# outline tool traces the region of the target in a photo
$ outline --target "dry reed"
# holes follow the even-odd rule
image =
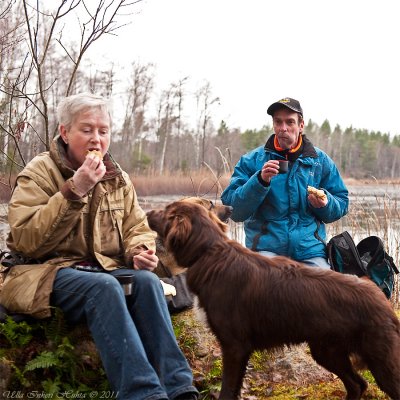
[[[141,196],[170,195],[185,196],[200,196],[198,197],[210,196],[219,197],[221,193],[221,188],[227,185],[229,178],[228,176],[221,177],[205,169],[204,170],[196,171],[190,173],[174,172],[169,172],[162,175],[142,175],[138,176],[132,175],[131,178],[134,184],[137,193]]]

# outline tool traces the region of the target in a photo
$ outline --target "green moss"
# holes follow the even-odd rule
[[[256,371],[263,371],[268,363],[272,361],[273,356],[274,355],[266,351],[255,351],[251,356],[249,363],[251,364]]]

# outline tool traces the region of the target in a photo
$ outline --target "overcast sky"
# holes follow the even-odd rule
[[[120,63],[136,60],[142,63],[153,62],[157,67],[156,74],[160,88],[166,89],[169,83],[188,76],[195,86],[206,80],[210,82],[214,95],[220,97],[220,105],[215,107],[216,118],[224,119],[229,126],[245,129],[260,128],[271,120],[265,111],[272,102],[287,96],[301,100],[306,120],[310,119],[320,124],[327,118],[333,127],[338,124],[343,128],[350,126],[400,135],[400,54],[399,0],[240,0],[145,0],[136,7],[137,13],[129,18],[133,23],[119,31],[119,37],[101,43],[96,51],[106,51],[105,57]]]

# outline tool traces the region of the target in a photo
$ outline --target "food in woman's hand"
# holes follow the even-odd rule
[[[103,159],[103,156],[101,152],[97,150],[87,150],[86,154],[86,158],[89,154],[92,154],[96,156],[101,160]]]
[[[326,199],[326,195],[324,191],[311,186],[308,186],[307,188],[307,192],[310,194],[312,194],[321,199]]]

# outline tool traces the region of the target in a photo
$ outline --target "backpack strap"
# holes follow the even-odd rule
[[[357,265],[358,268],[366,275],[367,275],[367,269],[363,264],[360,257],[358,249],[353,240],[350,234],[346,231],[345,230],[342,234],[353,255],[354,255],[354,260]]]
[[[3,268],[2,272],[8,272],[13,266],[18,265],[34,264],[38,264],[42,263],[42,261],[38,259],[33,258],[24,256],[22,253],[20,253],[10,250],[3,251],[5,250],[1,251],[0,252],[0,264]]]
[[[318,232],[319,232],[319,230],[321,223],[317,218],[316,221],[317,227],[315,233],[314,231],[314,236],[317,240],[321,241],[327,248],[327,244],[326,244],[325,240],[323,240],[320,236]]]
[[[390,265],[392,268],[395,274],[399,274],[400,272],[396,266],[394,262],[393,257],[392,257],[388,254],[387,254],[385,250],[385,259],[387,259],[389,261]]]
[[[257,251],[257,247],[261,236],[264,235],[268,233],[267,226],[267,222],[264,222],[261,227],[260,232],[254,236],[251,249],[253,251]]]

